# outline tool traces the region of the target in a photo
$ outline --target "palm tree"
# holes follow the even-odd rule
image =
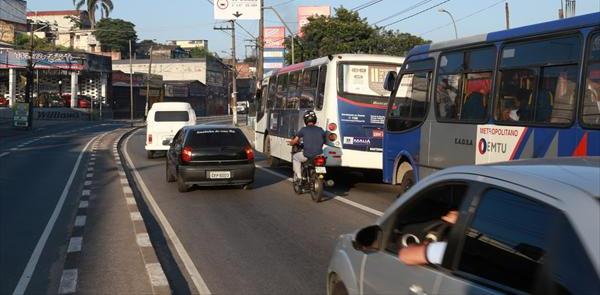
[[[73,3],[78,10],[87,5],[87,10],[92,30],[95,28],[96,20],[96,12],[99,7],[101,10],[101,18],[107,18],[114,7],[112,0],[73,0]]]

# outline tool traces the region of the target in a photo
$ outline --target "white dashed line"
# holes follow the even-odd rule
[[[85,226],[86,222],[86,216],[76,216],[76,217],[75,221],[74,226],[78,227],[82,227]]]
[[[81,151],[77,159],[60,197],[52,214],[41,235],[23,272],[13,292],[13,295],[17,295],[24,294],[27,288],[35,270],[40,257],[48,239],[60,214],[63,206],[81,162],[81,160],[85,152],[92,143],[99,136],[96,136],[87,143]],[[77,276],[75,272],[75,280]],[[62,277],[61,279],[61,286],[62,284]]]
[[[143,220],[141,215],[140,212],[139,212],[135,211],[137,212],[132,212],[130,213],[130,217],[132,221],[141,221]]]
[[[82,248],[82,237],[71,237],[70,240],[67,251],[69,253],[76,252],[80,252]]]
[[[89,167],[88,166],[87,171],[91,172],[95,170],[94,169],[93,167]]]
[[[126,194],[132,194],[132,189],[128,186],[123,186],[122,189],[125,195]]]
[[[87,173],[86,176],[86,178],[93,178],[94,174],[95,173]]]
[[[120,183],[123,184],[128,184],[128,180],[125,178],[120,178]]]
[[[160,264],[161,263],[150,263],[145,265],[148,273],[150,277],[151,284],[154,286],[168,286],[168,282]]]
[[[127,197],[126,200],[127,204],[130,205],[135,205],[136,203],[135,199],[132,197]]]
[[[92,185],[92,181],[91,180],[87,180],[84,182],[84,186],[87,186],[85,187],[90,186]]]
[[[79,206],[79,208],[88,208],[89,206],[89,202],[87,201],[80,201]]]
[[[80,195],[85,196],[90,196],[91,194],[91,190],[87,189],[83,189],[85,190],[82,190],[82,194]]]
[[[149,236],[147,233],[140,233],[136,235],[136,241],[138,246],[141,247],[152,247]]]
[[[76,269],[65,269],[62,274],[59,288],[58,293],[61,294],[66,294],[75,293],[77,284],[78,270]]]

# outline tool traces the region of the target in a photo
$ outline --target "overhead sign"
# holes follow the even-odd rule
[[[265,27],[263,32],[264,38],[264,48],[275,48],[280,49],[284,48],[285,34],[285,26],[276,26],[274,27]]]
[[[214,18],[217,20],[260,20],[260,0],[214,0]]]
[[[329,16],[331,15],[329,6],[299,6],[297,11],[298,27],[298,35],[302,37],[302,32],[301,30],[305,25],[309,23],[308,18],[314,16]]]

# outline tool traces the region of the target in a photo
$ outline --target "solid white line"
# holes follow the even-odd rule
[[[383,212],[377,210],[369,207],[350,200],[346,198],[339,196],[327,191],[324,192],[325,195],[338,201],[354,207],[372,214],[378,216],[382,216]],[[284,179],[290,182],[293,182],[293,179],[288,177],[285,175],[278,172],[273,171],[267,168],[257,165],[256,167],[266,172],[276,176]]]
[[[78,270],[76,269],[65,269],[63,271],[58,292],[58,294],[66,294],[75,293],[77,284]]]
[[[82,237],[71,237],[70,240],[67,251],[69,253],[76,252],[80,252],[82,248]]]
[[[39,239],[29,260],[22,274],[18,283],[13,291],[13,295],[24,294],[26,290],[34,272],[41,254],[44,248],[50,234],[55,225],[56,221],[62,210],[65,201],[77,172],[83,156],[85,152],[90,145],[99,135],[90,140],[81,151],[77,159],[60,197],[52,214],[42,234]]]
[[[10,152],[5,152],[1,154],[0,153],[0,158],[6,156],[10,154]]]
[[[126,138],[124,146],[124,156],[133,173],[135,178],[141,189],[145,198],[148,202],[155,213],[159,221],[166,233],[168,238],[172,241],[174,247],[178,255],[182,261],[186,270],[190,276],[195,287],[200,294],[212,294],[193,262],[190,256],[183,245],[160,208],[133,163],[127,151],[129,140],[133,134],[138,132],[133,132]]]

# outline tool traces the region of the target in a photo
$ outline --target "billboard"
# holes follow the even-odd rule
[[[308,18],[312,16],[331,16],[330,10],[330,6],[299,6],[297,11],[298,29],[298,36],[303,36],[301,31],[302,27],[309,23]]]
[[[260,0],[214,0],[214,18],[218,20],[237,20],[241,19],[250,20],[256,20],[260,19]]]
[[[284,48],[285,34],[285,26],[276,26],[274,27],[265,27],[263,32],[264,40],[264,48],[275,48],[282,49]]]

